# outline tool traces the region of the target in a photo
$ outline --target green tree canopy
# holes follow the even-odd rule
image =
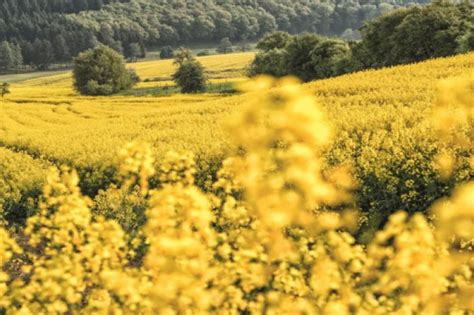
[[[124,58],[112,49],[104,45],[100,45],[93,49],[90,49],[80,54],[74,61],[74,68],[73,72],[74,80],[74,88],[80,93],[84,95],[108,95],[132,87],[132,81],[130,75],[125,66]]]
[[[350,49],[348,44],[341,40],[328,39],[320,42],[314,48],[311,53],[311,58],[315,73],[315,78],[325,78],[341,74],[347,71],[350,55]]]
[[[221,40],[219,45],[216,50],[219,53],[225,54],[233,51],[233,46],[229,38],[227,37],[226,37]]]
[[[272,49],[284,49],[285,47],[288,43],[291,38],[291,35],[285,32],[284,32],[278,31],[280,32],[275,32],[267,35],[260,40],[257,44],[257,49],[265,51],[268,51]]]
[[[204,70],[202,66],[198,61],[194,60],[187,60],[179,64],[177,71],[173,74],[173,78],[176,83],[181,89],[181,93],[192,93],[201,92],[205,90],[206,80],[204,74]]]
[[[288,70],[288,74],[294,75],[306,82],[314,79],[316,75],[312,59],[312,52],[316,45],[323,41],[323,38],[314,34],[304,34],[302,35],[292,37],[285,49],[286,51],[284,63]]]

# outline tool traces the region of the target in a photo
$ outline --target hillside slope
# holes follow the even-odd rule
[[[134,55],[138,44],[140,56],[144,54],[145,47],[152,48],[167,45],[187,45],[199,43],[217,43],[226,36],[233,41],[252,41],[267,33],[279,30],[295,33],[304,32],[315,32],[326,35],[340,35],[347,29],[350,34],[361,26],[364,21],[392,10],[413,3],[425,3],[429,0],[404,1],[387,0],[379,1],[348,1],[333,0],[324,2],[279,0],[265,1],[261,0],[245,1],[199,1],[115,0],[25,0],[21,1],[3,1],[0,7],[0,42],[7,41],[14,45],[19,44],[25,64],[32,64],[36,67],[43,68],[53,61],[57,63],[68,61],[79,53],[94,46],[99,42],[113,47],[128,57]]]

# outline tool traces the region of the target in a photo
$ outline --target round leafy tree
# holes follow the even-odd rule
[[[122,56],[112,49],[103,45],[99,45],[80,54],[74,60],[74,68],[73,72],[74,80],[74,88],[80,93],[84,95],[108,95],[130,88],[133,84],[130,74],[126,69],[124,60]]]
[[[160,51],[160,59],[166,59],[173,58],[174,54],[174,50],[173,49],[171,46],[164,46]]]
[[[174,73],[173,78],[176,83],[181,89],[181,93],[192,93],[201,92],[205,90],[206,78],[205,80],[204,71],[202,66],[198,61],[191,59],[193,60],[187,60],[180,64],[176,72]]]

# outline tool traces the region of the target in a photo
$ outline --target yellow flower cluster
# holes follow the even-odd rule
[[[141,228],[146,245],[142,260],[131,260],[135,249],[128,235],[118,223],[91,212],[96,205],[80,193],[78,175],[69,169],[50,170],[38,213],[28,219],[25,230],[11,235],[0,227],[0,271],[0,308],[0,312],[11,314],[353,314],[467,314],[474,311],[472,300],[474,260],[472,250],[474,219],[474,187],[472,181],[458,188],[451,196],[434,204],[431,221],[421,213],[410,216],[404,212],[395,212],[367,246],[360,244],[354,235],[358,224],[357,214],[350,207],[353,184],[346,166],[327,171],[324,167],[324,147],[328,146],[334,133],[313,96],[305,87],[290,79],[278,81],[268,78],[260,78],[248,87],[254,101],[231,122],[231,131],[238,147],[236,154],[224,162],[210,193],[195,186],[196,166],[192,155],[168,153],[157,170],[162,185],[150,190],[147,182],[155,178],[153,151],[146,145],[134,143],[125,147],[119,155],[123,187],[110,187],[119,195],[103,201],[103,206],[123,202],[123,209],[133,204],[134,198],[146,198],[146,221]],[[11,268],[13,259],[20,260],[21,273]],[[122,194],[133,195],[127,200]]]

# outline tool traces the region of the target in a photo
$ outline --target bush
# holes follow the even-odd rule
[[[313,34],[303,34],[292,38],[288,43],[285,49],[286,51],[284,63],[287,68],[288,74],[294,75],[306,82],[311,80],[317,77],[312,60],[312,52],[316,46],[324,40],[323,38]]]
[[[133,84],[130,74],[126,69],[124,59],[114,50],[104,45],[100,45],[93,49],[90,49],[80,54],[74,61],[74,68],[73,72],[74,82],[74,87],[80,94],[87,95],[108,95],[130,88]]]
[[[97,81],[93,80],[89,80],[83,90],[83,94],[91,96],[109,95],[113,94],[113,87],[109,84],[99,84]]]
[[[210,54],[209,50],[205,50],[201,51],[198,53],[197,52],[197,56],[209,56]]]
[[[8,88],[10,87],[9,83],[6,83],[6,82],[0,85],[0,94],[3,99],[4,95],[8,94],[10,93],[10,89]]]
[[[163,59],[168,59],[173,58],[174,54],[174,51],[172,47],[170,46],[164,46],[160,51],[160,58]]]
[[[343,42],[345,41],[328,39],[317,44],[311,53],[311,58],[315,72],[315,78],[327,78],[347,72],[346,68],[350,57],[350,49],[347,43]]]
[[[204,70],[201,64],[194,60],[188,60],[179,65],[177,71],[173,75],[173,79],[180,88],[182,93],[191,93],[200,92],[205,90],[205,86],[206,80],[204,74]]]
[[[256,48],[263,51],[268,51],[274,49],[284,49],[287,44],[291,38],[291,35],[285,32],[274,32],[262,38],[257,44]]]
[[[264,74],[271,75],[276,77],[280,77],[286,75],[287,71],[284,64],[285,54],[285,50],[276,48],[270,50],[258,53],[255,58],[250,65],[248,72],[248,76],[254,76],[260,74]]]
[[[129,72],[130,79],[134,85],[142,81],[141,80],[141,79],[136,72],[136,70],[134,69],[128,69],[128,74]]]

